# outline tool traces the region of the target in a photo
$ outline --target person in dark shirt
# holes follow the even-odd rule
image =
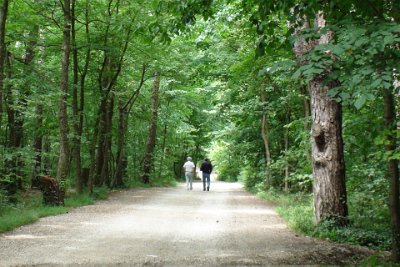
[[[205,158],[205,159],[200,168],[200,171],[202,171],[203,185],[203,191],[205,191],[206,189],[206,183],[207,181],[207,191],[209,191],[210,185],[210,175],[212,171],[213,167],[211,163],[208,158]]]

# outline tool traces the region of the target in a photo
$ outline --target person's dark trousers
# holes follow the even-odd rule
[[[203,191],[205,191],[206,190],[206,186],[207,184],[207,191],[209,191],[210,183],[210,173],[206,173],[204,171],[202,175],[203,177]]]

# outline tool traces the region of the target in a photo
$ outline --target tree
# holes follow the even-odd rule
[[[341,104],[332,99],[328,95],[328,91],[332,88],[337,87],[337,80],[326,84],[324,78],[329,73],[325,71],[318,74],[309,82],[309,89],[311,97],[311,105],[313,117],[311,145],[312,143],[312,155],[314,182],[314,215],[316,223],[320,222],[327,219],[333,219],[339,224],[344,226],[347,222],[347,197],[345,179],[345,169],[342,134],[342,111]],[[310,52],[316,44],[324,44],[330,42],[334,35],[332,31],[321,36],[319,40],[313,40],[308,42],[303,39],[297,42],[293,48],[299,60],[303,60],[304,53]],[[325,27],[326,21],[320,13],[315,19],[315,26],[319,29]],[[311,26],[306,24],[304,28],[309,29]]]
[[[61,92],[59,102],[59,111],[58,115],[59,119],[60,139],[60,143],[59,158],[57,169],[57,179],[64,182],[67,176],[69,161],[68,121],[67,106],[68,97],[69,81],[69,59],[71,47],[70,46],[71,21],[70,6],[70,0],[64,0],[61,5],[63,12],[64,16],[63,35],[62,52],[61,75],[60,88]]]
[[[141,76],[140,81],[135,91],[131,93],[129,98],[124,104],[122,95],[118,98],[118,135],[116,159],[116,168],[113,183],[113,187],[121,187],[124,185],[123,180],[126,170],[127,166],[126,143],[126,139],[128,130],[129,122],[129,116],[134,105],[137,99],[144,84],[147,65],[143,63]]]
[[[3,98],[4,76],[4,68],[6,53],[6,45],[5,41],[6,27],[8,12],[9,1],[7,0],[3,0],[0,9],[0,125],[2,125],[3,103]]]
[[[150,182],[150,176],[152,169],[154,165],[153,159],[154,155],[154,150],[156,145],[157,129],[158,114],[159,102],[160,76],[160,71],[155,71],[151,98],[152,100],[151,109],[152,113],[149,128],[149,132],[145,155],[143,161],[143,174],[141,179],[146,184]]]

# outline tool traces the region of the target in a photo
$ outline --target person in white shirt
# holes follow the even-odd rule
[[[185,174],[187,190],[192,190],[192,188],[193,178],[196,172],[196,168],[193,162],[191,157],[187,157],[187,161],[183,166],[183,167]]]

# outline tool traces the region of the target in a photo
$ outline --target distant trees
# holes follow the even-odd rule
[[[57,176],[65,187],[75,187],[79,193],[86,189],[92,191],[95,186],[119,187],[140,181],[141,175],[145,172],[146,182],[169,183],[174,179],[174,164],[181,160],[181,155],[199,149],[200,145],[190,134],[192,128],[190,118],[197,105],[187,106],[193,95],[191,71],[181,72],[188,65],[180,59],[184,56],[192,56],[196,50],[196,46],[187,46],[181,39],[173,42],[172,36],[179,31],[176,26],[183,31],[189,21],[182,19],[185,7],[174,11],[176,5],[166,7],[168,14],[157,11],[157,3],[117,1],[37,1],[29,2],[19,1],[1,1],[0,25],[0,120],[8,122],[0,124],[0,199],[11,200],[19,190],[29,186],[31,179],[39,175]],[[164,78],[159,76],[152,87],[146,73],[165,70]],[[190,20],[198,13],[207,12],[203,5],[196,5],[196,11],[186,18]],[[157,102],[151,92],[151,87],[158,88],[159,94]],[[150,144],[152,151],[148,150],[148,124],[151,120]],[[157,131],[162,134],[163,142],[158,143]],[[158,124],[154,122],[157,115],[163,120]],[[174,134],[178,128],[183,135]],[[156,163],[162,160],[166,167]],[[188,143],[183,147],[183,139]],[[153,109],[149,108],[153,100]],[[159,109],[158,114],[152,111]],[[165,153],[170,155],[167,159]]]

